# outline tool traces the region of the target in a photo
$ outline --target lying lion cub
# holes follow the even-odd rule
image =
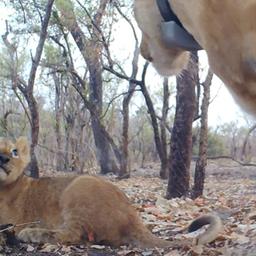
[[[127,198],[124,193],[111,183],[101,178],[89,176],[71,177],[57,177],[42,178],[38,180],[23,176],[23,171],[29,161],[29,146],[26,138],[19,138],[15,143],[0,137],[0,224],[10,223],[15,224],[30,222],[41,220],[38,226],[22,228],[16,227],[16,231],[20,239],[27,242],[50,243],[66,243],[73,244],[90,242],[106,244],[114,246],[119,246],[125,244],[129,244],[141,247],[165,247],[174,246],[179,243],[166,241],[156,237],[145,227]],[[206,224],[211,224],[206,232],[198,238],[198,243],[202,244],[214,240],[221,229],[221,222],[218,217],[210,215],[206,215],[193,222],[190,226],[189,231],[193,231]],[[184,244],[183,240],[180,244]]]

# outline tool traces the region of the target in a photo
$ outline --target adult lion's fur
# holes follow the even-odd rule
[[[29,145],[25,138],[19,138],[15,144],[6,139],[0,138],[0,224],[4,224],[9,223],[16,224],[32,222],[39,220],[40,224],[33,227],[16,227],[19,239],[30,242],[69,243],[73,244],[80,243],[86,243],[88,240],[93,243],[101,243],[116,246],[127,244],[142,247],[161,247],[176,246],[178,242],[172,242],[163,240],[155,236],[145,227],[127,198],[124,193],[111,183],[101,178],[91,176],[43,178],[37,180],[23,176],[23,171],[29,161]],[[222,226],[219,218],[211,215],[205,215],[192,223],[189,230],[192,231],[206,224],[210,224],[209,230],[198,238],[198,243],[206,243],[215,239]],[[180,241],[181,245],[187,241]]]
[[[245,1],[237,0],[169,0],[171,7],[184,26],[207,52],[210,65],[213,72],[219,76],[228,87],[233,95],[246,110],[252,113],[256,114],[256,24],[255,20],[256,12],[256,0],[247,0]],[[157,7],[156,0],[135,0],[134,5],[135,17],[142,32],[141,52],[144,57],[152,62],[158,71],[160,73],[167,76],[177,74],[181,69],[185,67],[188,60],[189,53],[177,48],[170,48],[161,41],[160,24],[162,18]]]

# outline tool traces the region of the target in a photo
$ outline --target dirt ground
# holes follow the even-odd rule
[[[179,230],[183,229],[190,223],[192,219],[205,213],[214,212],[218,214],[222,219],[224,224],[224,230],[214,242],[206,246],[201,247],[193,246],[185,248],[171,249],[140,250],[136,248],[130,248],[126,246],[117,249],[113,249],[105,246],[93,246],[89,247],[81,246],[74,246],[22,244],[18,246],[0,246],[0,255],[70,255],[99,256],[122,255],[131,256],[140,255],[144,256],[157,255],[175,256],[182,255],[202,255],[213,256],[217,255],[234,256],[256,256],[256,198],[255,194],[256,188],[256,167],[244,167],[229,161],[212,161],[208,163],[204,197],[195,200],[183,199],[166,200],[164,197],[167,185],[167,181],[160,180],[157,176],[158,174],[159,166],[155,164],[151,164],[144,168],[140,168],[133,172],[131,178],[126,180],[117,181],[113,175],[106,177],[111,180],[125,192],[139,212],[145,223],[156,235],[166,239],[170,238],[179,240],[184,238],[193,240],[198,235],[198,231],[191,234],[177,234]]]

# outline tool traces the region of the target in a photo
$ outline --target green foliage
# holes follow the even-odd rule
[[[60,8],[65,11],[68,12],[73,10],[73,5],[71,1],[69,0],[56,0],[55,2],[55,6],[56,4],[57,8]]]
[[[223,138],[221,136],[214,132],[209,131],[208,136],[208,156],[216,156],[225,155],[226,151],[226,150]]]
[[[24,51],[19,53],[17,57],[17,59],[11,58],[9,51],[5,48],[7,47],[2,47],[2,49],[0,51],[0,76],[3,77],[7,78],[11,77],[12,73],[12,70],[16,70],[18,74],[25,72],[26,67],[29,58],[27,53]]]
[[[228,151],[227,147],[225,145],[225,141],[222,135],[216,131],[214,131],[210,128],[209,127],[208,136],[208,146],[207,151],[208,156],[218,156],[225,155]],[[193,129],[193,155],[198,155],[199,145],[199,127],[197,127]]]
[[[61,54],[60,50],[53,45],[54,44],[48,43],[46,45],[45,43],[44,53],[45,59],[47,63],[52,64],[59,64],[59,65],[63,63],[64,59],[62,55]]]

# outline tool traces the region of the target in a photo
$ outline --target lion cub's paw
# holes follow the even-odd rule
[[[55,232],[51,230],[38,228],[25,228],[19,232],[18,237],[21,241],[25,242],[38,243],[54,243],[54,234]]]

